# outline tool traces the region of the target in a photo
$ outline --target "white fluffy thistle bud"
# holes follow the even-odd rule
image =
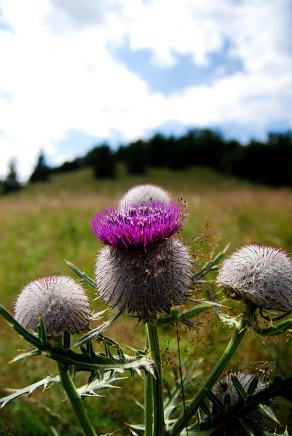
[[[144,250],[127,250],[110,246],[103,248],[97,258],[95,271],[97,288],[99,293],[106,303],[113,307],[117,306],[121,310],[131,313],[136,313],[145,319],[150,314],[161,312],[168,312],[172,305],[180,304],[186,300],[192,284],[192,261],[187,249],[181,241],[171,238],[160,243],[149,247]]]
[[[170,201],[170,197],[166,191],[160,187],[154,185],[148,184],[143,185],[139,185],[131,189],[124,195],[120,201],[119,206],[122,207],[128,205],[145,203],[147,204],[153,202],[158,202],[167,203]]]
[[[44,325],[45,332],[47,336],[57,336],[63,332],[66,331],[72,334],[84,331],[88,325],[91,315],[88,299],[82,286],[69,277],[63,276],[51,276],[41,278],[30,283],[22,289],[17,299],[15,307],[15,319],[24,327],[36,331],[40,317]]]
[[[288,312],[292,310],[292,261],[284,251],[270,247],[256,244],[253,244],[244,246],[235,252],[227,259],[224,262],[218,273],[217,282],[227,293],[233,293],[245,300],[253,302],[257,306],[261,308]]]

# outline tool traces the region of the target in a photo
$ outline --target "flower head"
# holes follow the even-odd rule
[[[146,250],[123,250],[113,247],[104,247],[98,256],[96,262],[95,272],[97,289],[103,300],[111,306],[130,313],[137,313],[141,318],[146,319],[148,315],[160,312],[168,312],[172,305],[179,304],[186,300],[192,285],[192,261],[187,249],[181,241],[171,238],[150,247]]]
[[[246,393],[255,377],[255,375],[238,372],[236,373],[231,373],[219,380],[214,386],[212,390],[213,393],[224,407],[227,408],[226,412],[228,413],[228,407],[234,406],[240,399],[237,391],[232,381],[232,376],[236,376]],[[249,412],[243,417],[250,428],[250,429],[255,430],[257,429],[266,430],[271,427],[271,420],[258,409],[252,410],[254,411]],[[231,435],[237,435],[239,436],[247,434],[242,430],[242,426],[239,418],[235,418],[229,421],[224,430],[221,427],[222,434]],[[267,386],[263,383],[259,381],[258,382],[253,393],[258,393]],[[220,413],[217,407],[213,404],[212,414]]]
[[[217,282],[228,293],[232,292],[236,295],[244,299],[252,302],[259,307],[267,309],[272,309],[287,312],[292,311],[292,261],[284,251],[270,247],[256,244],[253,244],[244,246],[235,252],[227,259],[224,262],[218,273]]]
[[[96,214],[91,221],[91,225],[93,232],[98,238],[102,242],[113,247],[130,249],[131,248],[145,248],[168,238],[182,229],[184,216],[181,207],[173,202],[166,203],[158,202],[153,203],[128,206],[122,209],[110,209]]]
[[[89,323],[91,315],[88,300],[83,288],[70,277],[62,276],[51,276],[41,278],[30,283],[22,289],[17,299],[15,307],[15,319],[24,327],[36,331],[38,326],[40,317],[43,322],[46,336],[56,336],[65,331],[73,334],[85,330]]]
[[[135,204],[142,204],[140,203],[148,204],[152,202],[161,202],[166,203],[170,202],[170,198],[167,192],[163,189],[158,186],[153,185],[149,184],[139,185],[129,190],[122,198],[119,203],[120,207],[123,207]]]
[[[255,375],[248,374],[240,372],[235,373],[231,373],[219,380],[214,386],[212,390],[221,403],[224,404],[224,400],[227,394],[230,396],[230,406],[235,405],[240,399],[237,391],[232,381],[232,376],[236,376],[242,386],[247,393],[248,389],[255,376]],[[258,381],[255,391],[256,393],[265,388],[264,384]]]

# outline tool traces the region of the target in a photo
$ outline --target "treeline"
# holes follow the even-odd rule
[[[140,140],[121,146],[114,151],[105,143],[96,146],[85,155],[64,163],[58,167],[50,168],[46,163],[44,155],[41,151],[29,183],[43,182],[48,180],[52,174],[78,170],[82,168],[91,167],[95,178],[99,179],[116,177],[116,164],[123,163],[130,174],[143,174],[149,166],[169,168],[176,170],[180,170],[193,166],[205,166],[226,174],[248,180],[257,183],[273,186],[292,186],[292,130],[284,133],[270,133],[266,142],[252,140],[245,146],[235,140],[227,140],[218,132],[207,129],[202,130],[191,130],[181,137],[168,137],[158,134],[147,140]],[[15,163],[12,162],[6,179],[2,184],[2,192],[6,193],[20,189],[21,186],[17,180]]]

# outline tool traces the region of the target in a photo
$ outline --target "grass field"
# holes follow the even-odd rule
[[[257,241],[286,249],[292,253],[292,191],[287,189],[276,190],[255,186],[219,175],[206,169],[192,168],[183,172],[149,169],[146,175],[139,177],[128,177],[121,168],[116,180],[94,181],[89,171],[83,171],[54,176],[49,183],[32,186],[18,193],[0,198],[0,226],[1,230],[0,247],[0,302],[11,310],[19,289],[33,279],[50,274],[70,274],[64,262],[65,257],[93,276],[94,258],[100,245],[89,229],[89,219],[98,210],[115,204],[127,189],[139,183],[148,182],[160,185],[172,193],[174,199],[182,198],[188,202],[188,221],[181,235],[193,250],[197,269],[229,242],[231,251],[244,243]],[[72,436],[81,434],[61,387],[57,385],[42,394],[36,393],[30,398],[17,400],[0,411],[0,435],[52,435],[51,425],[62,435]],[[142,415],[134,400],[141,400],[143,381],[136,376],[122,383],[124,389],[109,391],[104,399],[95,399],[86,403],[97,430],[101,434],[119,429],[116,434],[128,434],[124,422],[138,422]],[[18,351],[30,348],[0,319],[1,330],[0,341],[0,393],[5,396],[5,387],[22,387],[55,372],[54,363],[38,357],[24,362],[6,365]],[[260,376],[268,378],[282,370],[291,372],[291,342],[287,337],[275,339],[263,340],[250,333],[229,368],[258,371]],[[196,320],[196,328],[188,331],[181,327],[180,333],[183,346],[182,353],[184,361],[195,362],[202,356],[204,360],[201,366],[202,378],[206,375],[218,357],[231,332],[214,321],[214,314],[211,313]],[[123,316],[110,331],[111,336],[123,343],[135,347],[143,347],[143,327],[134,320]],[[167,370],[177,363],[177,351],[173,331],[166,327],[162,333],[163,366]],[[291,412],[285,404],[277,403],[277,414],[285,420]],[[103,306],[94,302],[94,311],[99,310]],[[88,288],[88,295],[93,299],[95,294]]]

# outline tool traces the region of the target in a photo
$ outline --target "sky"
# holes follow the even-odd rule
[[[106,141],[113,146],[150,136],[159,131],[165,134],[182,134],[189,128],[202,128],[207,127],[219,129],[227,138],[236,138],[244,142],[252,138],[264,139],[270,130],[283,131],[292,127],[292,0],[24,0],[0,0],[0,178],[7,174],[7,164],[12,157],[16,157],[19,174],[23,180],[30,174],[40,149],[44,151],[50,163],[54,165],[83,154],[94,145]]]

